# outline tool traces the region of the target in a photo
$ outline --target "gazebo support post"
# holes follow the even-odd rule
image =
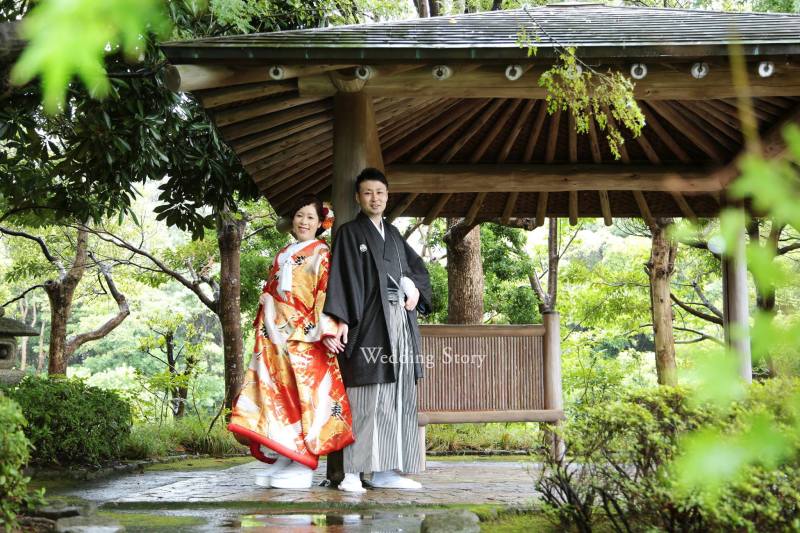
[[[352,220],[359,210],[354,197],[354,185],[357,175],[366,167],[375,167],[383,170],[383,163],[374,112],[371,97],[360,91],[358,92],[337,92],[334,99],[332,204],[336,207],[335,213],[336,217],[335,224],[337,228],[343,223]]]
[[[359,209],[355,201],[354,186],[357,175],[366,167],[372,166],[383,170],[382,155],[371,97],[362,92],[339,91],[334,97],[333,152],[332,203],[335,207],[335,222],[334,231],[344,223],[354,219]],[[341,450],[329,454],[327,458],[327,478],[333,485],[338,485],[344,477],[343,454]]]
[[[561,369],[560,320],[558,311],[548,311],[543,313],[542,320],[545,330],[543,342],[544,405],[545,409],[563,410],[563,403]],[[559,436],[548,428],[546,432],[546,436],[552,457],[557,460],[564,455],[564,443]],[[548,423],[548,426],[557,427],[560,422]]]
[[[749,297],[747,279],[747,268],[745,254],[745,229],[743,226],[737,233],[737,241],[731,254],[724,255],[722,261],[723,305],[723,319],[726,345],[733,349],[739,358],[739,369],[740,377],[747,383],[752,382],[752,372],[751,351],[749,327]]]

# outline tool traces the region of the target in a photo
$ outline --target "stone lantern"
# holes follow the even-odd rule
[[[20,321],[4,317],[4,309],[0,306],[0,384],[8,384],[12,385],[17,383],[22,379],[24,372],[20,370],[14,370],[13,368],[16,362],[17,354],[17,337],[26,336],[38,336],[39,332]]]

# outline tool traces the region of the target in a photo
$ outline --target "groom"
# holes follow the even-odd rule
[[[344,476],[338,489],[351,492],[364,492],[359,474],[372,474],[370,485],[381,488],[420,489],[420,483],[399,474],[419,473],[422,469],[417,415],[416,380],[423,376],[420,354],[421,342],[416,312],[428,314],[431,310],[431,287],[428,273],[422,260],[393,225],[383,218],[388,198],[388,182],[383,173],[375,168],[366,168],[357,177],[355,187],[356,200],[361,209],[355,220],[342,225],[336,233],[324,312],[338,320],[340,325],[335,336],[326,337],[323,341],[329,349],[337,354],[353,417],[353,430],[357,441],[343,450]]]

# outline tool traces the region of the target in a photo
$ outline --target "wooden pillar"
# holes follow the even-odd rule
[[[747,270],[745,250],[745,229],[743,226],[737,233],[737,241],[732,251],[724,256],[722,262],[723,304],[723,319],[726,344],[739,356],[739,369],[740,377],[747,383],[752,382],[752,369],[749,327],[749,295],[747,279]]]
[[[420,453],[420,462],[421,470],[424,471],[426,470],[426,426],[418,426],[419,435]]]
[[[346,91],[346,84],[341,84],[341,89],[334,97],[333,152],[333,179],[331,200],[335,216],[334,232],[344,223],[353,220],[358,212],[359,208],[355,200],[355,179],[364,168],[372,166],[384,170],[383,161],[371,97],[360,91]],[[327,455],[327,479],[333,486],[337,486],[344,477],[342,450]]]
[[[545,409],[563,410],[563,403],[561,369],[561,357],[559,312],[554,311],[543,312],[542,318],[545,331],[543,343],[544,404]],[[561,458],[564,453],[564,443],[554,432],[546,431],[548,442],[553,458]],[[558,426],[557,422],[552,426]]]
[[[354,198],[354,184],[357,176],[365,167],[375,167],[383,170],[383,162],[371,98],[363,92],[338,92],[334,97],[333,167],[332,205],[336,216],[335,227],[353,219],[359,210]]]

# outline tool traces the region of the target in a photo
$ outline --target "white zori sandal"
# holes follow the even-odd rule
[[[367,491],[363,486],[361,482],[359,474],[353,473],[345,473],[344,479],[338,484],[338,489],[346,492],[357,493],[363,493]]]
[[[376,488],[385,488],[400,489],[417,490],[422,488],[421,483],[409,478],[401,476],[391,469],[386,471],[374,472],[370,481],[371,485]]]
[[[270,476],[271,488],[295,489],[308,489],[312,486],[314,470],[304,464],[293,461],[288,466],[274,473]]]

